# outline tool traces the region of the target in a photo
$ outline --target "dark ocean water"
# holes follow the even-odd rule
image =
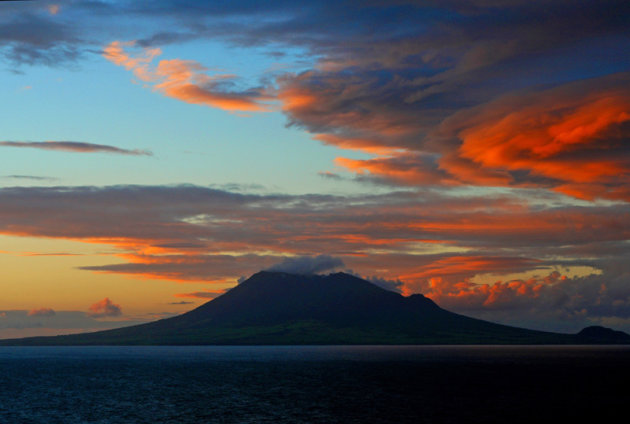
[[[0,347],[0,423],[499,423],[571,422],[586,417],[603,422],[625,422],[630,406],[630,347],[600,346],[525,347],[491,346],[403,346],[320,346],[316,347]]]

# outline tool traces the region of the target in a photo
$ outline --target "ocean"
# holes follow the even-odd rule
[[[223,346],[175,347],[138,347],[0,347],[0,423],[345,423],[505,423],[568,422],[591,416],[603,423],[617,421],[626,414],[630,403],[630,346],[283,346],[233,347]]]

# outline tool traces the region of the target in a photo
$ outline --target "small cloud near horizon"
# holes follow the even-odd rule
[[[94,318],[109,317],[113,317],[122,315],[122,311],[120,305],[114,303],[107,297],[93,304],[89,308],[89,312],[87,312],[87,316]]]

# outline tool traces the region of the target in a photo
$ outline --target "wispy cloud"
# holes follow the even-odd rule
[[[59,178],[42,176],[24,175],[3,175],[5,176],[0,176],[1,179],[9,179],[22,180],[43,181],[57,181],[58,179]]]
[[[196,291],[198,292],[185,293],[181,293],[175,294],[176,297],[191,298],[209,299],[213,299],[221,295],[224,291]],[[187,304],[193,302],[177,302],[172,304]]]
[[[236,77],[232,75],[220,74],[208,75],[208,69],[195,61],[177,59],[161,60],[154,66],[150,65],[154,58],[162,54],[161,49],[142,49],[136,56],[132,56],[124,49],[135,46],[135,41],[127,42],[114,41],[104,48],[103,55],[106,59],[117,65],[132,71],[137,78],[149,85],[155,90],[167,96],[189,103],[217,108],[229,111],[252,112],[259,112],[271,110],[268,102],[274,99],[261,88],[252,88],[242,91],[233,88]]]
[[[80,153],[109,153],[126,155],[145,156],[153,156],[152,152],[148,150],[133,149],[131,150],[108,145],[95,144],[91,143],[70,141],[45,141],[41,142],[25,141],[0,141],[0,146],[8,147],[41,149],[45,150],[60,151]]]

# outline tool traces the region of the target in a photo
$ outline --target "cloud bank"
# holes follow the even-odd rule
[[[627,257],[630,252],[627,242],[630,238],[630,211],[628,204],[598,205],[570,201],[566,197],[536,190],[526,200],[503,194],[485,195],[407,191],[356,196],[248,194],[194,186],[115,186],[111,187],[17,187],[0,189],[0,234],[64,239],[109,245],[117,249],[118,263],[81,267],[87,271],[119,274],[144,278],[203,282],[208,285],[219,284],[221,288],[235,284],[238,277],[266,269],[313,273],[348,268],[405,294],[424,293],[445,307],[481,317],[507,320],[530,320],[533,327],[578,329],[585,324],[624,319],[630,312]],[[116,313],[115,304],[103,300],[93,313]]]

